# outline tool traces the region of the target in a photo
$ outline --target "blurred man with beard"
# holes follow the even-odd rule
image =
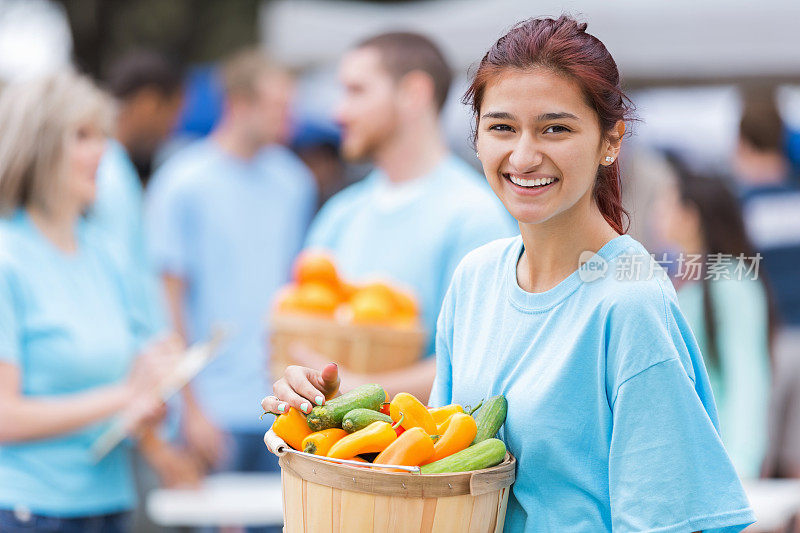
[[[328,201],[314,220],[306,243],[307,247],[328,249],[333,254],[344,276],[351,279],[383,278],[404,284],[416,293],[424,324],[431,340],[427,348],[427,355],[433,354],[433,335],[440,307],[455,267],[467,252],[494,239],[511,236],[517,232],[513,222],[478,173],[448,150],[441,130],[440,113],[447,97],[451,80],[451,72],[441,51],[428,38],[412,33],[387,33],[365,40],[346,53],[341,62],[339,75],[345,93],[335,113],[342,128],[342,153],[348,161],[370,161],[376,167],[364,180],[343,190]],[[363,381],[379,382],[391,393],[404,390],[427,399],[435,371],[435,358],[427,357],[415,366],[401,371],[368,376],[341,373],[346,385],[351,386]],[[306,352],[300,362],[316,368],[326,361]]]
[[[291,265],[302,244],[316,201],[315,185],[307,168],[288,149],[278,144],[285,138],[293,84],[289,75],[258,50],[246,50],[232,56],[220,70],[226,99],[221,120],[211,135],[176,153],[159,168],[150,184],[147,206],[148,235],[156,266],[162,278],[173,323],[189,343],[208,339],[217,325],[228,327],[231,333],[220,353],[191,384],[193,394],[188,396],[182,432],[191,448],[211,466],[222,470],[245,471],[277,470],[277,461],[263,450],[263,429],[270,421],[259,421],[260,412],[256,400],[268,383],[264,318],[276,290],[288,281]],[[223,429],[223,439],[215,427]]]

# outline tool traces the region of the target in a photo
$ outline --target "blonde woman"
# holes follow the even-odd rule
[[[137,358],[147,334],[126,290],[125,259],[108,249],[82,218],[95,197],[95,173],[105,144],[112,111],[107,99],[87,78],[69,72],[44,79],[5,87],[0,99],[0,372],[0,531],[115,531],[124,530],[127,513],[134,505],[134,491],[126,444],[117,448],[95,465],[88,450],[113,415],[123,414],[133,427],[141,427],[160,411],[161,405],[148,393],[172,362],[165,343],[154,344]]]

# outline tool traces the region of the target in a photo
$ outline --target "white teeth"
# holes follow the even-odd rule
[[[520,186],[525,187],[530,187],[547,185],[551,183],[556,180],[554,178],[550,178],[524,179],[509,174],[509,179],[514,183]]]

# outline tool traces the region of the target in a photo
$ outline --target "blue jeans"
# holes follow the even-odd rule
[[[275,473],[280,472],[278,458],[267,449],[263,439],[263,433],[235,432],[229,432],[231,451],[219,471],[238,472],[256,472]]]
[[[7,510],[0,510],[0,532],[5,533],[123,533],[129,532],[129,525],[130,513],[126,512],[82,517],[66,518],[40,515]]]

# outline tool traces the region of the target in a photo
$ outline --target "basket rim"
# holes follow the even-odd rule
[[[504,459],[500,464],[485,469],[463,472],[428,474],[405,472],[393,472],[377,469],[333,463],[318,459],[288,453],[281,456],[279,462],[282,472],[286,471],[308,482],[355,492],[415,498],[444,497],[468,494],[475,496],[499,490],[511,486],[515,480],[516,459],[508,450]]]

